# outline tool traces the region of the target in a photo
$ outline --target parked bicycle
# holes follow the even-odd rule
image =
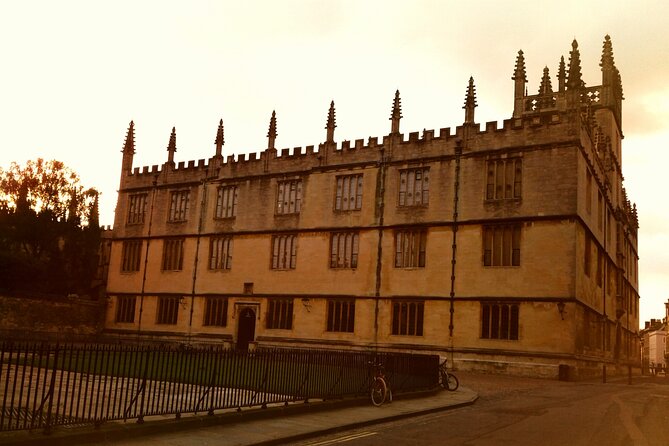
[[[447,358],[441,364],[439,368],[439,384],[445,389],[449,391],[454,391],[458,389],[459,385],[459,380],[455,375],[448,371],[447,364]]]
[[[380,406],[386,402],[392,402],[392,392],[386,380],[383,364],[369,361],[369,365],[372,370],[372,379],[370,387],[370,391],[372,403],[376,406]]]

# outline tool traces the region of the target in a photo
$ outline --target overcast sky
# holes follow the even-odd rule
[[[401,91],[404,133],[460,125],[464,117],[462,106],[469,76],[474,76],[477,94],[476,122],[501,121],[511,116],[513,105],[513,69],[518,49],[525,52],[530,95],[538,91],[543,66],[549,66],[554,86],[560,55],[568,59],[572,39],[578,39],[585,85],[601,84],[599,63],[604,35],[611,35],[616,63],[621,73],[625,98],[623,105],[623,172],[629,197],[639,207],[641,321],[665,316],[663,303],[669,298],[669,207],[666,195],[669,160],[669,3],[665,1],[459,1],[141,1],[0,1],[0,168],[39,157],[61,160],[80,174],[84,186],[101,190],[101,223],[112,225],[124,138],[129,121],[134,119],[136,131],[135,167],[164,163],[171,127],[177,127],[177,162],[212,157],[218,120],[225,120],[225,154],[259,152],[266,147],[267,128],[272,109],[278,114],[277,148],[316,145],[325,140],[324,126],[330,101],[335,100],[337,118],[336,141],[388,135],[390,110],[395,89]]]

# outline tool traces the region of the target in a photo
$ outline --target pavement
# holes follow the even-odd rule
[[[22,446],[37,445],[111,445],[124,446],[145,445],[196,446],[219,445],[242,446],[287,444],[308,438],[371,425],[471,405],[477,400],[478,394],[469,388],[462,386],[455,392],[440,390],[404,396],[397,395],[394,400],[379,407],[373,406],[369,398],[352,400],[303,402],[260,409],[247,409],[240,412],[228,411],[210,416],[205,415],[183,416],[178,420],[173,417],[147,417],[142,425],[132,422],[108,422],[97,428],[90,426],[60,427],[48,436],[39,431],[0,433],[0,445],[18,445]]]

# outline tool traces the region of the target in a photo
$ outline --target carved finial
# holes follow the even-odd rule
[[[477,107],[475,89],[473,77],[470,76],[465,101],[463,108],[465,111],[465,119],[464,123],[469,124],[474,123],[474,108]]]
[[[330,106],[327,119],[326,128],[328,129],[332,128],[332,129],[336,128],[335,109],[334,102],[332,99]]]
[[[170,137],[167,149],[168,153],[168,163],[173,163],[174,161],[174,154],[177,150],[176,145],[176,134],[175,127],[173,127]]]
[[[275,149],[275,140],[278,135],[277,132],[277,128],[276,115],[275,110],[273,110],[270,121],[269,128],[267,136],[268,138],[268,149]]]
[[[224,144],[224,130],[223,121],[224,120],[220,119],[219,124],[217,131],[216,139],[215,140],[216,152],[215,156],[217,157],[221,157],[222,155],[222,147]]]
[[[511,79],[525,83],[527,82],[526,75],[525,63],[524,58],[524,54],[522,50],[519,50],[515,66],[514,74]]]
[[[603,49],[600,64],[600,68],[601,66],[603,71],[606,68],[613,68],[615,64],[614,65],[614,60],[611,40],[609,35],[607,34],[604,41],[603,45]]]
[[[552,86],[550,78],[549,71],[548,67],[544,67],[543,74],[539,90],[539,94],[541,97],[537,105],[539,109],[551,108],[555,106],[555,100],[553,94]]]
[[[128,154],[135,154],[135,148],[134,127],[134,123],[131,119],[131,121],[128,128],[124,145],[121,153]]]
[[[572,43],[572,51],[570,51],[569,69],[567,83],[567,87],[570,89],[581,89],[584,85],[582,79],[581,68],[580,55],[577,42],[575,38]]]
[[[561,56],[560,62],[559,65],[557,77],[558,79],[558,91],[562,93],[565,89],[566,81],[566,70],[565,65],[564,56]]]
[[[602,72],[602,85],[606,87],[610,87],[613,94],[613,98],[623,99],[622,88],[622,84],[620,78],[620,73],[615,65],[611,40],[609,35],[606,35],[604,41],[600,65]]]
[[[546,66],[543,70],[543,74],[539,90],[539,94],[546,95],[544,94],[549,94],[553,93],[552,86],[549,73],[549,68]]]
[[[326,137],[326,142],[334,142],[334,130],[336,126],[335,112],[334,101],[331,101],[326,124],[326,128],[327,132]]]
[[[400,129],[400,119],[402,118],[401,109],[401,102],[399,90],[396,90],[392,108],[390,120],[391,120],[391,134],[399,133]]]
[[[519,50],[516,61],[514,73],[511,79],[514,80],[514,110],[513,117],[520,117],[524,110],[524,99],[527,95],[527,90],[525,86],[527,82],[526,76],[524,55],[522,50]]]

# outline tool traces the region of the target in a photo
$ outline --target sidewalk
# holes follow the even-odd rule
[[[380,407],[374,407],[369,400],[331,401],[247,410],[240,413],[232,412],[211,416],[195,416],[179,419],[152,419],[140,425],[133,422],[123,423],[108,423],[97,429],[90,427],[60,428],[48,437],[40,432],[17,432],[0,435],[0,444],[31,445],[97,445],[102,444],[123,446],[146,445],[196,446],[219,445],[242,446],[283,444],[311,437],[464,406],[474,403],[478,397],[477,393],[462,386],[455,392],[442,391],[428,392],[413,398],[399,398]]]

